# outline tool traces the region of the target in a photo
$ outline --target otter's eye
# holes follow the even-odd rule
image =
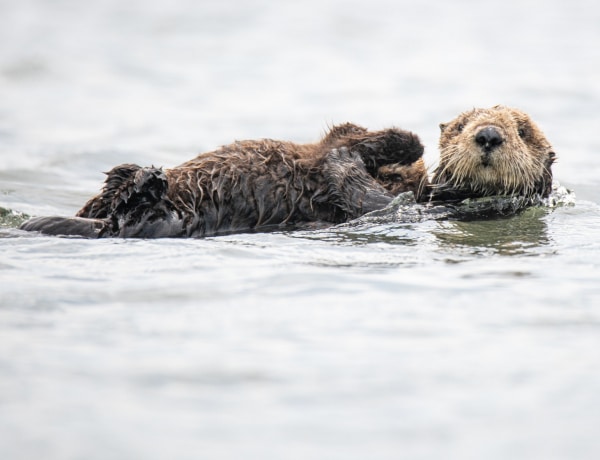
[[[462,132],[464,128],[464,124],[461,123],[457,125],[457,130],[459,133]]]
[[[519,137],[524,138],[526,135],[526,130],[524,128],[520,128],[519,130],[518,128],[518,133]]]

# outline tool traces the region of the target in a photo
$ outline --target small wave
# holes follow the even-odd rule
[[[575,205],[576,200],[576,196],[574,192],[566,187],[562,186],[557,182],[554,182],[551,194],[548,198],[544,199],[544,204],[549,207],[570,206]]]
[[[0,227],[18,228],[21,224],[30,218],[30,216],[24,213],[16,212],[10,209],[0,207]]]
[[[370,222],[383,223],[387,222],[414,223],[429,220],[474,220],[513,216],[528,208],[537,207],[550,209],[561,206],[575,205],[575,196],[574,192],[555,182],[551,193],[546,199],[539,196],[530,197],[518,196],[497,196],[478,198],[471,198],[455,203],[417,203],[412,192],[401,193],[387,207],[367,214],[357,220],[362,223]]]

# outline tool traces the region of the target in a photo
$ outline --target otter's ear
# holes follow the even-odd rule
[[[439,125],[441,132],[443,132],[447,126],[449,124],[445,123],[440,123]]]

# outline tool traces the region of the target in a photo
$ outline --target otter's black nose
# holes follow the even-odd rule
[[[500,133],[496,128],[492,127],[486,127],[481,130],[476,134],[475,139],[476,143],[480,146],[485,149],[486,152],[489,152],[503,143],[503,139]]]

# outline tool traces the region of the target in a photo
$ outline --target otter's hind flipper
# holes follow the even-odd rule
[[[99,219],[92,219],[76,217],[69,218],[65,217],[51,216],[49,217],[38,217],[30,219],[22,224],[20,227],[21,230],[30,231],[36,231],[47,235],[62,236],[79,236],[89,238],[99,238],[107,227],[107,221]]]
[[[114,168],[108,173],[101,193],[90,200],[73,218],[57,217],[40,217],[31,219],[23,224],[20,228],[27,231],[36,231],[49,235],[83,236],[89,238],[120,236],[129,237],[155,237],[182,236],[183,226],[167,196],[168,182],[165,173],[159,168],[145,168],[131,164],[124,164]]]
[[[145,168],[135,164],[124,164],[115,167],[108,172],[101,193],[88,201],[81,210],[76,213],[77,217],[98,218],[106,218],[112,216],[117,212],[123,213],[136,207],[152,205],[162,199],[166,193],[168,186],[166,177],[162,169],[153,167]]]
[[[185,233],[182,222],[167,195],[169,185],[167,176],[161,168],[151,167],[143,167],[133,164],[126,164],[115,167],[108,172],[102,192],[91,200],[77,213],[78,217],[107,219],[107,227],[101,236],[139,237],[144,238],[171,237],[181,236]]]
[[[111,209],[112,213],[122,214],[133,212],[138,213],[141,211],[151,208],[165,198],[168,187],[168,182],[165,174],[160,168],[150,167],[139,168],[133,172],[119,183],[115,182],[117,186],[111,202]],[[106,182],[113,179],[110,172]]]

